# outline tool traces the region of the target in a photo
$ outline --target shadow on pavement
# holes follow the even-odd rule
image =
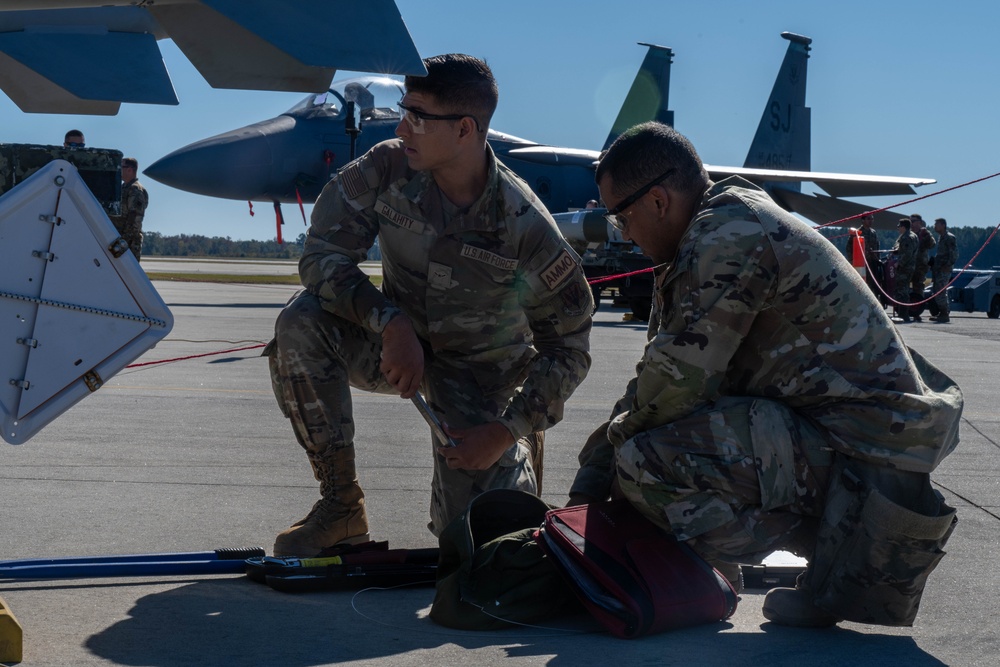
[[[241,578],[201,581],[139,598],[127,617],[88,639],[85,645],[93,654],[119,664],[164,667],[213,664],[225,655],[224,664],[299,667],[371,660],[394,664],[392,657],[416,651],[422,664],[493,662],[498,657],[536,657],[552,667],[618,664],[648,664],[652,655],[657,665],[729,665],[734,664],[801,665],[880,665],[888,663],[920,667],[945,664],[920,649],[911,637],[860,633],[849,629],[803,630],[763,624],[764,633],[732,632],[733,624],[720,623],[629,641],[582,629],[592,627],[584,618],[564,626],[576,629],[515,628],[496,632],[460,632],[438,626],[425,617],[434,593],[430,588],[289,594],[281,593]],[[485,648],[491,655],[476,655]]]

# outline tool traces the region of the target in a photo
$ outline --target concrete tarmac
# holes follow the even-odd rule
[[[800,630],[769,625],[761,615],[762,591],[744,592],[736,614],[728,621],[631,641],[619,640],[598,631],[583,618],[493,632],[460,632],[438,626],[427,618],[433,588],[287,594],[234,575],[125,577],[108,579],[0,580],[0,594],[24,627],[24,666],[135,665],[165,667],[215,665],[316,667],[323,665],[608,665],[995,665],[1000,643],[992,611],[1000,589],[996,574],[1000,569],[1000,421],[996,409],[1000,324],[981,315],[955,314],[951,325],[913,324],[902,330],[906,341],[957,380],[967,396],[961,444],[932,477],[950,504],[959,508],[960,522],[940,567],[931,575],[914,628],[892,628],[846,623],[829,630]],[[156,282],[156,286],[176,318],[172,333],[138,362],[165,360],[169,362],[125,370],[21,446],[0,445],[0,494],[3,504],[0,559],[195,551],[252,546],[270,549],[275,535],[305,514],[319,493],[304,456],[274,400],[260,346],[270,338],[274,319],[294,287]],[[431,465],[427,428],[409,401],[355,392],[358,461],[374,538],[405,548],[437,546],[426,527]],[[644,324],[622,321],[623,310],[601,306],[592,337],[594,368],[567,406],[565,420],[548,432],[544,499],[562,504],[576,468],[576,453],[588,434],[605,418],[631,375],[644,343]]]

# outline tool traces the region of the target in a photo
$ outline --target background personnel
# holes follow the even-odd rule
[[[950,305],[947,291],[942,291],[950,281],[953,268],[957,260],[957,244],[956,237],[947,230],[947,224],[945,218],[937,218],[935,222],[935,231],[938,235],[937,251],[932,263],[933,290],[936,294],[942,292],[935,297],[935,302],[938,308],[938,315],[930,318],[939,323],[946,323],[950,321]]]
[[[894,292],[895,310],[900,322],[907,323],[911,322],[908,305],[911,301],[911,278],[914,272],[919,242],[917,237],[911,230],[911,220],[907,218],[901,218],[897,226],[900,235],[892,249],[896,256]]]
[[[141,257],[142,237],[142,225],[145,211],[148,205],[148,193],[138,180],[137,175],[138,164],[136,158],[126,157],[121,160],[121,170],[123,183],[121,197],[121,210],[120,215],[110,217],[116,228],[128,245],[138,261]]]
[[[927,274],[930,267],[929,251],[935,247],[936,242],[919,214],[914,214],[910,216],[912,224],[911,231],[917,236],[918,245],[914,268],[910,281],[912,293],[909,299],[913,302],[922,302]],[[920,322],[922,317],[918,314],[914,314],[914,320]]]
[[[64,148],[85,148],[85,141],[83,133],[80,130],[72,129],[65,134],[64,139]]]

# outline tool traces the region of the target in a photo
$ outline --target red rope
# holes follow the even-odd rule
[[[869,211],[818,226],[817,228],[837,225],[875,213],[901,206],[1000,176],[1000,171],[991,175],[879,209]],[[1000,230],[999,223],[984,243],[957,275],[945,285],[943,289],[922,300],[915,303],[904,304],[896,301],[885,292],[881,285],[875,284],[890,303],[901,306],[915,306],[929,302],[946,290],[961,274],[967,270]],[[266,344],[257,344],[250,346],[161,360],[132,364],[125,367],[129,369],[187,360],[204,357],[262,348]],[[657,268],[656,266],[634,271],[587,280],[589,286],[651,272]],[[275,205],[277,221],[278,242],[281,243],[281,225],[283,221],[277,201]],[[865,254],[866,270],[870,273],[871,267]],[[328,163],[332,161],[332,154],[328,153],[324,155]],[[252,203],[248,202],[250,206],[252,215]]]
[[[948,192],[991,179],[1000,175],[1000,171],[993,174],[935,192],[920,196],[882,208],[874,209],[857,214],[831,222],[817,226],[819,228],[830,226],[838,226],[849,221],[862,218],[868,215],[885,211],[889,209],[899,207]]]
[[[588,284],[593,285],[636,275],[647,273],[652,271],[656,268],[655,266],[630,272],[591,279],[587,280]]]
[[[1000,171],[993,174],[941,190],[914,198],[885,207],[867,211],[817,226],[816,229],[831,226],[841,226],[843,223],[862,218],[868,215],[899,207],[931,197],[942,194],[1000,176]],[[651,267],[632,272],[610,276],[606,276],[588,281],[591,285],[653,271],[657,267]],[[989,238],[975,254],[973,260],[978,256],[997,232],[996,228]],[[962,270],[963,272],[972,264],[971,260]],[[927,300],[912,304],[896,304],[899,305],[917,305]],[[885,295],[892,303],[897,303],[889,296]],[[842,235],[827,240],[842,238]],[[880,291],[884,292],[879,285]]]
[[[886,299],[889,302],[896,306],[903,306],[908,307],[922,305],[931,301],[944,292],[966,271],[971,267],[975,260],[988,245],[1000,229],[999,223],[980,248],[963,268],[939,291],[919,301],[912,303],[908,303],[898,302],[883,289],[882,285],[876,281],[875,284],[879,291]],[[864,258],[866,266],[866,270],[870,273],[871,269],[865,252]]]
[[[174,358],[160,360],[127,365],[126,369],[142,367],[166,363],[169,363],[197,358],[255,349],[265,347],[265,344],[257,344],[255,345],[219,351]]]

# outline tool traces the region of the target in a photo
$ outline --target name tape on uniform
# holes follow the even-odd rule
[[[375,206],[375,212],[383,217],[393,224],[401,228],[418,233],[422,233],[424,228],[424,223],[418,220],[403,214],[395,210],[383,201],[378,201]]]
[[[486,250],[465,243],[462,248],[461,255],[463,257],[479,261],[504,270],[512,271],[517,268],[517,259],[508,258]]]

